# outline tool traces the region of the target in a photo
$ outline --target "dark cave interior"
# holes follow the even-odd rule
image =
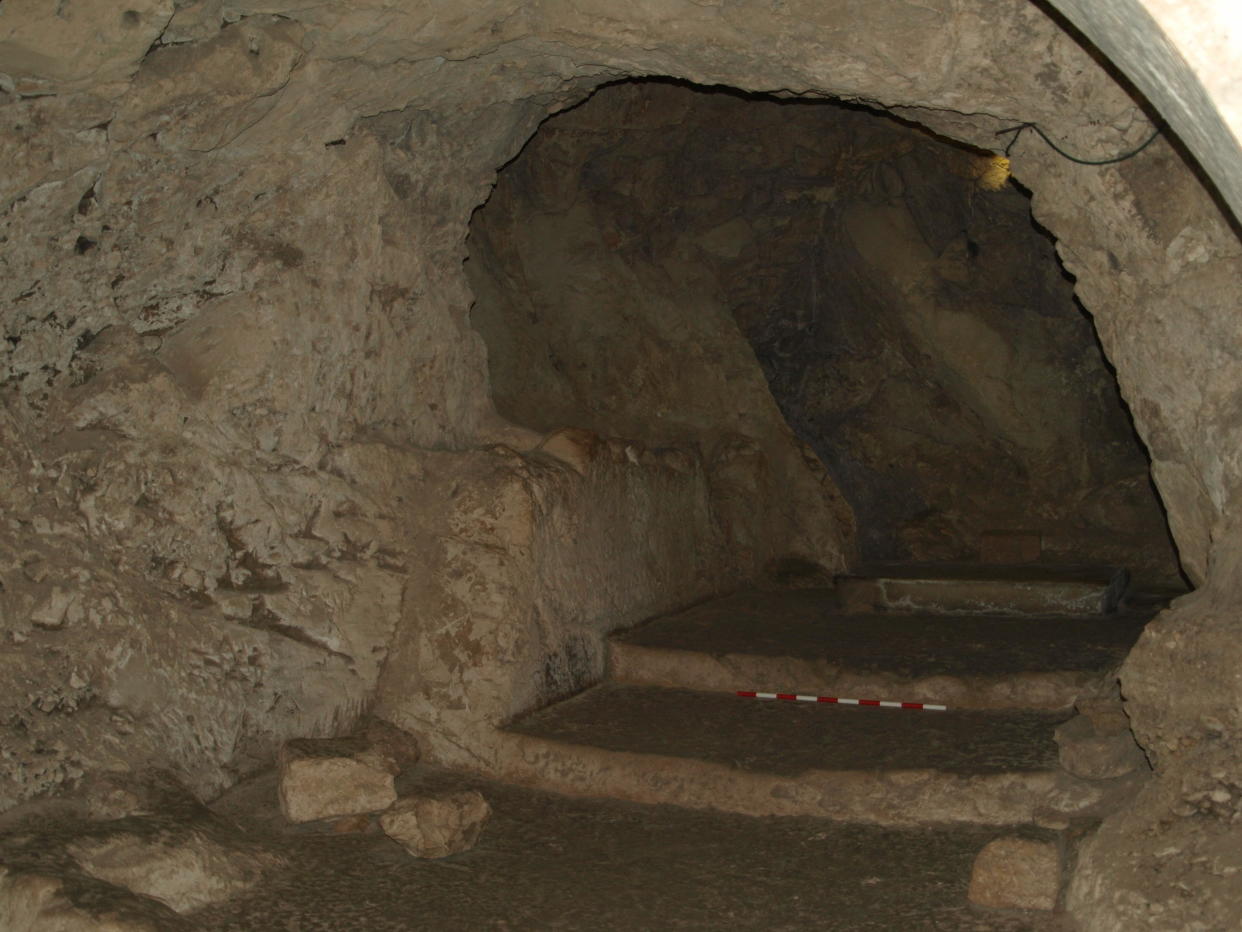
[[[875,110],[833,101],[785,100],[659,79],[606,85],[584,103],[550,118],[504,171],[488,203],[474,215],[468,270],[477,299],[472,320],[488,344],[494,401],[504,416],[540,431],[568,425],[660,443],[700,430],[726,444],[745,434],[755,391],[744,371],[756,360],[785,421],[825,467],[855,512],[860,559],[1123,564],[1153,582],[1177,580],[1177,562],[1146,459],[1113,375],[1050,238],[1032,219],[1029,197],[996,157],[949,142]]]

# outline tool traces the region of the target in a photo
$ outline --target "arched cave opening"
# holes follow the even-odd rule
[[[697,439],[708,468],[765,435],[782,417],[854,511],[858,561],[1098,564],[1126,567],[1147,584],[1177,585],[1181,573],[1146,457],[1112,372],[1050,237],[1031,217],[1029,196],[990,153],[956,144],[885,113],[838,101],[753,95],[659,78],[606,84],[585,101],[546,120],[520,154],[501,171],[495,190],[473,217],[467,273],[476,297],[471,319],[487,343],[493,401],[506,419],[543,432],[567,426],[655,445]],[[794,547],[784,565],[811,555]]]

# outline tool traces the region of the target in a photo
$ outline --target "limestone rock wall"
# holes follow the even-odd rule
[[[363,435],[410,448],[538,440],[499,422],[488,403],[481,345],[465,318],[470,298],[458,271],[466,218],[490,177],[542,111],[542,104],[516,104],[501,125],[489,117],[490,95],[431,117],[412,113],[392,126],[366,117],[394,104],[386,94],[367,104],[355,67],[310,61],[306,28],[283,17],[206,15],[189,42],[167,3],[133,18],[105,4],[74,4],[66,22],[38,20],[44,10],[4,8],[4,68],[25,67],[3,95],[2,297],[3,448],[9,458],[0,541],[0,611],[5,641],[0,806],[57,788],[86,770],[156,764],[180,770],[208,794],[267,762],[283,737],[339,731],[372,702],[411,571],[410,535],[387,489],[370,499],[333,473],[328,455]],[[118,24],[124,35],[100,60],[76,54],[83,41]],[[461,148],[473,152],[474,171],[461,176]]]
[[[863,559],[969,560],[979,557],[981,533],[994,528],[1041,532],[1048,560],[1125,564],[1142,578],[1177,579],[1176,559],[1142,450],[1097,345],[1091,322],[1075,304],[1050,242],[1031,222],[1029,200],[1005,180],[980,184],[991,160],[865,110],[803,101],[775,102],[661,82],[610,85],[581,106],[545,122],[473,220],[469,274],[478,300],[472,316],[488,343],[492,390],[499,409],[517,422],[546,429],[558,423],[619,424],[627,434],[661,437],[705,431],[760,434],[773,419],[767,393],[754,376],[753,351],[786,418],[826,465],[853,507]],[[824,526],[833,523],[787,492],[782,520]]]
[[[0,6],[0,319],[3,387],[0,571],[4,642],[3,804],[64,784],[79,768],[172,760],[210,790],[286,733],[334,730],[386,683],[411,573],[402,560],[431,559],[388,497],[365,492],[407,474],[404,454],[376,460],[369,485],[324,458],[366,441],[401,448],[532,449],[538,439],[497,420],[488,401],[483,344],[468,324],[469,293],[460,269],[469,214],[541,119],[614,77],[664,75],[755,91],[805,93],[869,101],[974,145],[995,147],[997,130],[1034,120],[1072,152],[1100,159],[1134,147],[1151,132],[1141,107],[1039,7],[1021,0],[739,3],[655,2],[322,3],[137,0],[124,9],[96,0],[59,4],[9,0]],[[1238,847],[1229,775],[1242,769],[1236,557],[1241,551],[1237,404],[1239,240],[1175,147],[1158,140],[1139,158],[1104,168],[1068,163],[1028,131],[1013,145],[1014,168],[1074,276],[1149,452],[1183,567],[1201,590],[1153,623],[1121,675],[1131,722],[1157,769],[1150,789],[1127,813],[1112,817],[1079,864],[1072,907],[1089,928],[1236,927],[1238,906],[1226,864],[1209,851],[1180,862],[1179,885],[1159,886],[1162,855],[1209,836]],[[380,614],[394,633],[386,648],[373,604],[393,573],[402,580],[403,608]]]
[[[690,449],[597,437],[570,452],[496,416],[489,398],[483,344],[467,319],[471,297],[461,271],[466,224],[494,176],[546,114],[581,94],[576,69],[534,47],[514,56],[487,17],[450,23],[420,59],[406,44],[380,49],[369,40],[378,13],[355,19],[344,9],[305,19],[201,4],[120,13],[103,4],[75,4],[64,23],[6,5],[3,67],[22,70],[3,85],[3,197],[3,448],[12,461],[0,534],[0,602],[6,646],[0,805],[56,789],[91,769],[157,765],[180,770],[208,794],[267,762],[284,737],[340,731],[375,703],[446,748],[485,746],[488,727],[598,678],[603,632],[734,586],[755,564],[742,531],[770,519]],[[526,496],[523,539],[505,559],[471,519],[445,507],[467,484],[478,501]],[[842,567],[849,512],[826,512],[816,557]],[[77,43],[116,27],[119,37],[100,60],[76,57]],[[461,478],[437,481],[432,450],[462,450]],[[779,553],[784,529],[776,525],[763,542]],[[518,494],[514,473],[535,472]]]

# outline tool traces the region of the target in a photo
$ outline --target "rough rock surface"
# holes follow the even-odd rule
[[[973,865],[969,891],[970,902],[986,907],[1049,910],[1056,908],[1062,879],[1061,858],[1056,843],[1005,836],[990,842],[980,852]]]
[[[14,872],[0,866],[0,913],[4,918],[8,929],[35,932],[153,932],[189,932],[193,927],[170,908],[149,898],[139,897],[109,885],[89,883],[40,872]]]
[[[1075,775],[1089,779],[1110,779],[1147,769],[1147,761],[1135,740],[1119,701],[1115,702],[1077,703],[1079,714],[1057,728],[1055,736],[1059,749],[1059,761],[1066,770]]]
[[[1148,626],[1122,672],[1122,682],[1136,739],[1153,765],[1157,779],[1144,786],[1132,804],[1108,819],[1083,849],[1068,892],[1068,906],[1086,927],[1111,932],[1140,928],[1205,931],[1236,926],[1242,917],[1238,893],[1242,861],[1242,755],[1239,743],[1242,726],[1236,701],[1228,698],[1238,683],[1235,608],[1237,594],[1231,583],[1213,580],[1208,586],[1182,599]],[[1227,562],[1217,570],[1235,579],[1236,565]]]
[[[537,2],[382,4],[135,0],[130,10],[97,0],[60,5],[11,0],[0,6],[0,475],[0,729],[0,808],[71,785],[83,773],[138,764],[173,767],[210,793],[269,763],[285,738],[345,733],[367,705],[425,738],[429,756],[486,766],[494,725],[599,675],[601,632],[735,584],[740,562],[713,501],[702,449],[603,444],[587,475],[534,450],[541,438],[498,418],[490,401],[483,341],[469,325],[470,292],[461,268],[469,216],[541,120],[613,78],[657,74],[750,90],[863,99],[958,140],[993,149],[1000,130],[1034,121],[1070,153],[1099,160],[1133,148],[1151,133],[1141,105],[1037,5],[1018,0],[843,3]],[[1013,168],[1076,283],[1148,452],[1184,570],[1200,589],[1152,624],[1120,674],[1130,719],[1157,777],[1128,810],[1110,818],[1079,860],[1071,906],[1087,928],[1238,926],[1236,775],[1242,767],[1239,627],[1242,475],[1237,398],[1239,241],[1209,192],[1166,137],[1123,163],[1090,167],[1065,160],[1028,130],[1012,146]],[[740,448],[736,474],[745,477],[756,458]]]
[[[279,793],[281,808],[286,818],[295,823],[375,812],[385,809],[397,799],[393,781],[399,769],[394,758],[357,739],[297,739],[284,743],[279,758],[280,774]]]
[[[384,831],[417,858],[441,858],[468,850],[474,846],[491,813],[490,805],[478,791],[470,790],[451,793],[422,794],[403,797],[392,805],[379,819]]]
[[[98,879],[159,900],[177,912],[184,913],[228,898],[252,887],[261,878],[264,860],[223,844],[203,833],[191,832],[181,837],[152,839],[139,834],[117,832],[97,837],[89,837],[71,843],[66,849],[85,873]]]
[[[825,549],[811,531],[829,522],[805,487],[801,463],[770,428],[773,396],[796,433],[815,450],[853,507],[863,559],[959,560],[993,556],[983,539],[991,528],[1033,528],[1034,559],[1126,566],[1144,578],[1177,579],[1176,559],[1146,461],[1085,314],[1075,303],[1050,241],[1031,223],[1029,199],[1001,178],[989,181],[990,159],[857,106],[754,98],[660,81],[613,85],[543,125],[473,219],[469,276],[478,299],[471,317],[488,343],[492,390],[500,412],[535,429],[569,423],[656,439],[714,431],[726,449],[748,442],[778,475],[784,500],[766,508],[781,524],[797,526],[805,558]],[[762,479],[738,476],[750,499],[766,494]],[[753,370],[752,351],[762,365],[772,395]]]
[[[229,821],[211,813],[192,794],[162,774],[133,777],[134,797],[140,797],[144,813],[85,821],[74,817],[73,807],[90,803],[91,791],[57,805],[39,803],[31,811],[11,813],[0,839],[0,915],[5,929],[180,929],[176,917],[249,891],[273,868],[284,866],[283,859],[252,844]]]

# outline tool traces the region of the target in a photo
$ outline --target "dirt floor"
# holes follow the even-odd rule
[[[999,932],[1062,929],[1052,916],[978,910],[965,901],[972,858],[997,830],[896,831],[809,818],[760,818],[609,801],[569,798],[418,768],[404,779],[403,792],[414,786],[479,788],[495,810],[475,850],[439,861],[417,860],[381,833],[337,835],[285,825],[278,811],[272,775],[241,785],[212,807],[237,821],[250,838],[286,855],[290,865],[255,893],[192,915],[196,927],[206,930],[309,932],[316,930],[643,930],[655,929],[788,930]]]

